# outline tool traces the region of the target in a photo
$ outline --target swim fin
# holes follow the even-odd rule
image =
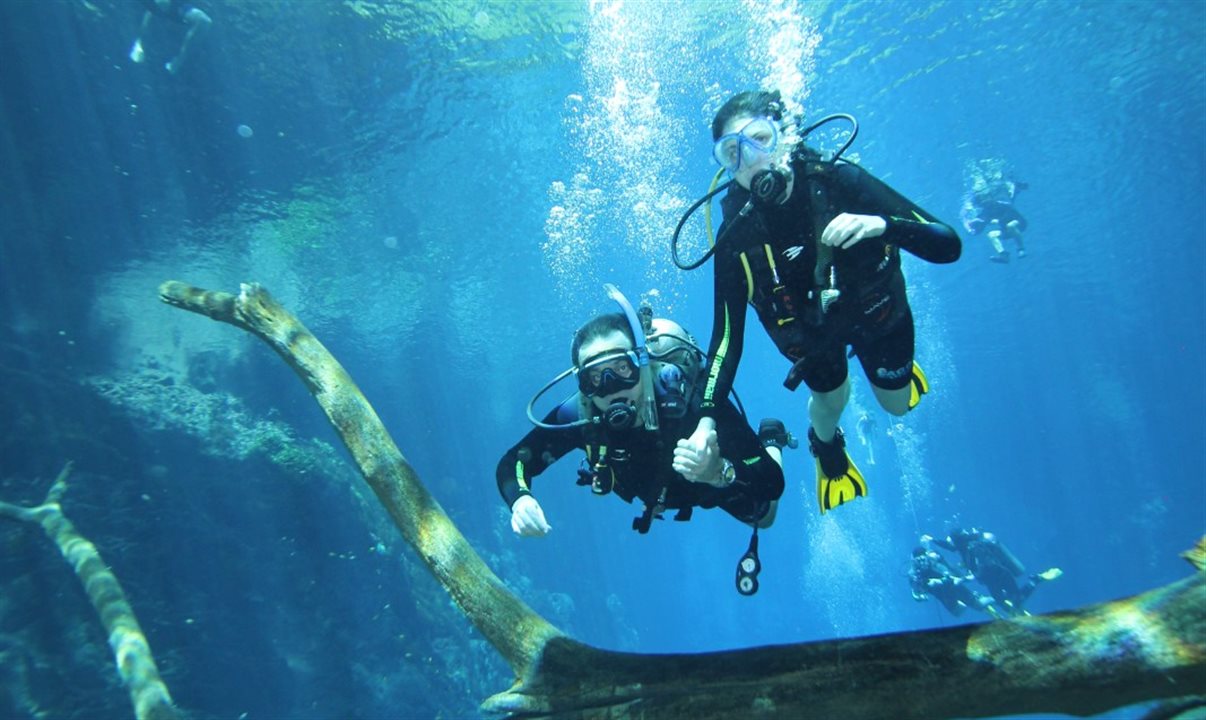
[[[829,443],[821,442],[811,427],[809,433],[810,448],[816,460],[818,502],[822,516],[828,511],[858,497],[867,496],[868,489],[864,478],[846,451],[844,435],[838,427],[833,438]]]
[[[911,410],[917,406],[921,401],[921,397],[929,392],[929,385],[928,380],[918,363],[914,361],[912,367],[910,382],[910,397],[907,409]]]

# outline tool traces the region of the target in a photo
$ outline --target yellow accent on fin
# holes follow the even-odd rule
[[[911,410],[917,406],[921,401],[921,397],[929,392],[929,385],[928,380],[918,363],[914,361],[912,372],[910,379],[910,397],[907,409]]]
[[[865,479],[847,452],[848,469],[845,474],[837,478],[829,478],[825,476],[819,457],[816,461],[818,503],[822,514],[858,497],[862,497],[868,495],[868,489]]]

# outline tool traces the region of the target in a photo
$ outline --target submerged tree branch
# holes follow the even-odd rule
[[[69,461],[52,485],[44,502],[36,507],[27,508],[0,501],[0,516],[40,525],[75,571],[108,634],[108,640],[115,657],[118,671],[129,692],[137,720],[175,720],[178,716],[165,683],[161,679],[148,643],[116,577],[106,565],[95,546],[80,534],[62,512],[59,501],[66,490],[66,481],[72,466]]]
[[[864,719],[970,717],[1042,712],[1088,715],[1141,701],[1206,692],[1206,573],[1136,597],[1065,613],[947,629],[692,655],[640,655],[599,650],[570,639],[508,591],[474,551],[422,485],[351,378],[306,328],[257,285],[243,285],[239,296],[206,291],[173,281],[160,285],[160,298],[172,305],[239,326],[266,341],[298,373],[314,395],[401,532],[471,620],[516,671],[516,686],[485,701],[484,709],[524,717],[605,718],[856,717]]]

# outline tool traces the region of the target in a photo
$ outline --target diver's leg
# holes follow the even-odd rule
[[[129,59],[135,63],[139,63],[143,62],[145,55],[141,40],[147,31],[149,27],[152,17],[152,13],[148,11],[143,14],[139,30],[134,42],[129,53]]]
[[[838,425],[841,415],[849,400],[851,389],[848,375],[837,388],[828,392],[822,392],[812,391],[808,406],[810,423],[816,436],[823,442],[828,443],[832,441]]]
[[[878,402],[887,412],[895,416],[902,416],[909,410],[908,404],[911,394],[909,385],[898,389],[885,389],[873,384],[872,388]]]
[[[192,7],[185,14],[183,18],[189,27],[181,46],[175,58],[165,64],[165,69],[174,74],[178,72],[184,60],[191,43],[198,32],[207,28],[212,24],[211,18],[199,8]]]
[[[770,502],[767,510],[763,516],[752,525],[760,529],[766,529],[773,525],[777,512],[778,499]],[[770,456],[772,460],[782,468],[783,464],[781,448],[775,444],[765,447],[766,452]]]
[[[909,412],[913,389],[915,338],[911,312],[906,310],[905,314],[897,320],[895,325],[879,337],[856,347],[856,353],[878,403],[889,414],[899,417]],[[907,299],[899,298],[894,302],[907,303]]]

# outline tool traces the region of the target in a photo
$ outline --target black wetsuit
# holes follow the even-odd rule
[[[509,507],[523,494],[530,494],[532,480],[570,451],[584,448],[591,471],[598,472],[597,486],[631,503],[636,497],[643,501],[647,511],[643,531],[648,530],[648,519],[663,509],[685,511],[677,517],[688,520],[692,507],[720,507],[743,522],[753,522],[765,516],[771,501],[779,499],[785,487],[781,467],[769,457],[756,435],[730,401],[723,402],[715,415],[721,456],[731,461],[737,474],[733,485],[723,488],[688,481],[671,467],[677,440],[691,435],[701,416],[695,411],[678,420],[662,420],[656,433],[637,426],[622,432],[607,432],[600,426],[555,430],[535,428],[501,457],[496,474],[499,491]],[[544,422],[559,425],[577,419],[578,409],[572,401],[551,412]],[[579,484],[590,484],[592,477],[580,474]]]
[[[988,604],[985,599],[969,587],[966,578],[956,576],[951,567],[936,553],[928,553],[924,555],[914,557],[909,573],[909,578],[913,596],[916,600],[923,600],[927,595],[938,599],[951,614],[956,616],[961,615],[965,608],[984,610]]]
[[[156,16],[182,25],[187,24],[185,17],[194,7],[191,3],[174,0],[166,8],[162,7],[153,0],[139,0],[140,3],[147,11]]]
[[[1026,578],[1026,582],[1019,586],[1017,578],[1025,576],[1025,569],[1013,554],[990,533],[975,528],[952,533],[946,540],[933,540],[936,545],[959,553],[962,563],[989,592],[997,602],[1007,607],[1020,611],[1024,603],[1034,591],[1036,584],[1034,578]]]
[[[824,163],[798,156],[793,162],[794,188],[785,204],[754,208],[745,219],[736,217],[749,198],[749,192],[734,184],[722,202],[725,220],[720,229],[714,269],[714,324],[709,350],[709,372],[702,399],[705,414],[730,392],[742,352],[747,303],[753,306],[772,341],[794,365],[786,383],[792,390],[802,381],[815,391],[828,392],[838,388],[847,377],[846,347],[851,344],[872,384],[885,389],[905,388],[910,381],[914,348],[913,325],[900,266],[899,249],[934,263],[951,263],[959,258],[962,244],[956,232],[856,165]],[[885,217],[887,226],[883,236],[863,240],[847,250],[822,247],[818,264],[818,238],[828,222],[842,212]],[[821,290],[828,287],[831,265],[840,297],[824,314],[821,310]]]

